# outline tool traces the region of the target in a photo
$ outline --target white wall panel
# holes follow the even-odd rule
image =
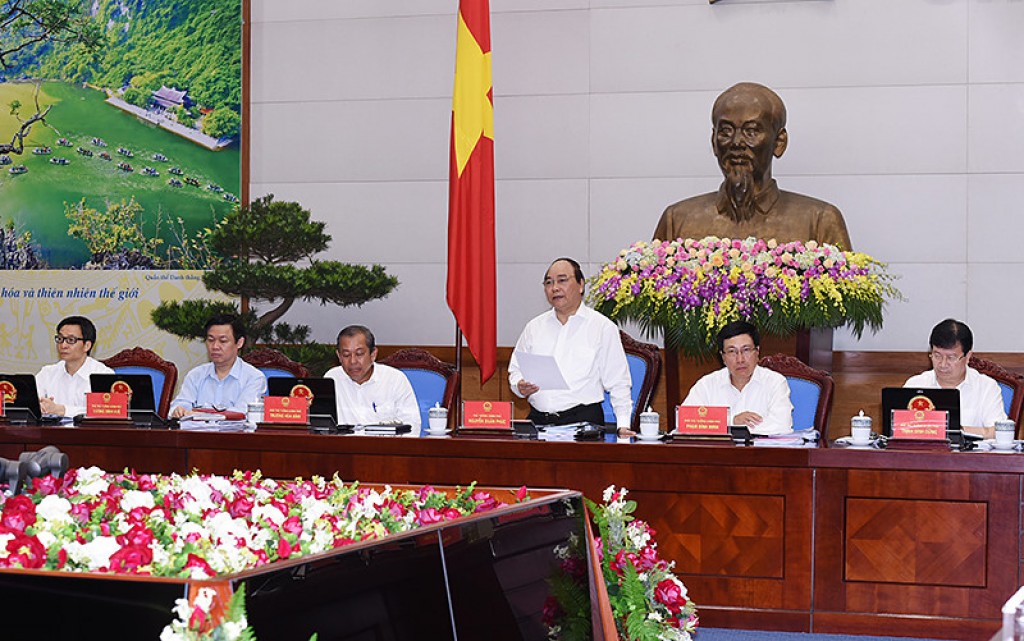
[[[969,96],[971,108],[968,120],[968,130],[970,135],[969,156],[969,171],[979,173],[1024,172],[1024,155],[1020,150],[1024,135],[1024,83],[1013,84],[979,85],[971,87]],[[1018,46],[1024,48],[1024,37]]]
[[[253,30],[253,66],[260,69],[259,82],[253,82],[253,102],[300,102],[425,97],[451,99],[455,50],[455,22],[451,16],[426,16],[422,17],[361,20],[326,20],[254,24]],[[279,44],[292,43],[285,48]]]
[[[447,180],[451,98],[428,100],[389,100],[344,102],[254,103],[251,112],[251,182],[305,182],[419,180]]]
[[[556,256],[571,256],[579,260],[587,255],[588,203],[587,181],[581,179],[568,180],[530,180],[500,181],[497,186],[496,201],[496,221],[497,255],[499,262],[549,262]],[[443,218],[440,223],[443,227],[446,223]]]
[[[970,81],[980,83],[1005,82],[1024,82],[1024,49],[1021,32],[1024,27],[1024,3],[1019,0],[981,0],[970,3],[969,37],[969,50],[968,54]]]
[[[1019,295],[1020,283],[1024,281],[1024,265],[1015,257],[1015,262],[1001,263],[971,264],[968,271],[968,308],[965,321],[971,326],[975,339],[975,351],[1024,351],[1015,320],[1024,315],[1024,297]]]
[[[492,61],[495,95],[570,94],[586,94],[589,90],[589,13],[585,11],[523,11],[514,13],[494,14],[492,21]]]
[[[495,171],[499,178],[525,179],[546,178],[582,178],[588,175],[588,146],[587,95],[569,96],[495,97]]]
[[[832,2],[730,3],[592,10],[594,58],[593,85],[596,92],[675,90],[688,88],[721,89],[740,80],[754,80],[774,86],[848,86],[921,84],[963,82],[966,78],[966,2],[933,3],[926,0],[836,0]]]
[[[967,232],[968,250],[968,259],[973,263],[1007,264],[1024,262],[1024,207],[1020,204],[1024,189],[1024,173],[1011,174],[979,174],[970,176],[968,182],[968,199],[971,215]],[[1024,296],[1015,296],[1011,298],[1024,300]],[[1012,297],[1000,296],[1004,301]],[[1003,316],[1001,311],[996,315]]]

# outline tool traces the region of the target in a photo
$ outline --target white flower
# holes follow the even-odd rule
[[[47,528],[51,525],[62,525],[71,522],[71,504],[68,500],[55,495],[46,495],[36,507],[36,515],[47,522]]]
[[[14,534],[0,534],[0,558],[7,558],[9,554],[7,547],[8,542],[14,538]]]
[[[280,526],[287,517],[276,505],[270,504],[255,505],[252,511],[252,521],[257,523],[264,518],[275,526]]]
[[[79,468],[76,480],[76,486],[80,494],[90,496],[97,496],[107,490],[109,486],[108,481],[104,478],[105,472],[99,468],[94,466],[89,468]]]
[[[235,489],[228,478],[220,476],[211,476],[206,479],[207,485],[229,499],[233,497]]]
[[[125,512],[129,512],[135,508],[140,507],[148,509],[152,509],[155,505],[153,494],[149,491],[127,490],[121,498],[121,507]]]
[[[100,536],[89,542],[84,544],[74,541],[70,541],[65,544],[69,559],[77,564],[85,565],[90,572],[109,565],[110,557],[122,547],[114,537],[108,537]]]
[[[615,492],[615,485],[610,485],[604,490],[603,495],[603,503],[610,503]]]
[[[205,613],[209,613],[212,607],[214,598],[216,594],[215,589],[203,587],[199,589],[198,593],[195,598],[193,603],[195,607],[200,609]]]
[[[44,548],[48,550],[52,545],[58,541],[58,538],[51,532],[45,530],[41,530],[35,535]],[[3,549],[7,549],[5,545]]]

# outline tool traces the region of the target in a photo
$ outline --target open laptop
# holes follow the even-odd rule
[[[902,409],[929,409],[926,405],[930,402],[934,409],[948,412],[947,433],[953,441],[959,443],[960,423],[960,395],[959,390],[953,389],[901,387],[902,388],[883,388],[882,393],[882,433],[887,436],[891,436],[892,430],[892,411]]]
[[[268,381],[268,396],[296,396],[310,398],[309,415],[310,425],[314,427],[327,427],[334,428],[338,425],[335,385],[334,380],[327,378],[305,377],[270,377]]]
[[[33,374],[0,374],[0,391],[3,395],[6,418],[13,423],[37,423],[42,416],[35,378]]]
[[[149,426],[163,424],[162,418],[157,413],[157,408],[154,396],[152,377],[148,374],[137,373],[133,374],[111,374],[95,373],[90,375],[90,384],[92,392],[121,392],[129,395],[129,414],[133,424]]]

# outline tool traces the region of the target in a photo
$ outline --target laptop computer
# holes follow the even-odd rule
[[[294,396],[310,398],[309,415],[310,425],[314,427],[321,427],[325,426],[334,427],[338,425],[335,385],[334,380],[327,378],[305,377],[270,377],[268,381],[268,396]]]
[[[12,422],[37,423],[42,415],[35,378],[33,374],[0,374],[0,391],[3,395],[6,418]]]
[[[948,412],[947,433],[954,433],[955,437],[951,434],[951,439],[959,443],[960,421],[960,394],[958,389],[932,388],[899,388],[883,388],[882,393],[882,433],[886,436],[892,436],[892,410],[897,409],[934,409]]]
[[[90,384],[92,392],[121,392],[129,395],[129,414],[133,424],[142,425],[162,424],[162,418],[157,413],[157,408],[153,388],[152,377],[148,374],[121,374],[117,373],[111,374],[95,373],[90,375]]]

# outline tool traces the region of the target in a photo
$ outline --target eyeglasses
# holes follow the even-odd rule
[[[67,344],[72,346],[86,339],[72,336],[54,335],[54,342],[59,345],[62,344]]]
[[[956,356],[948,355],[931,352],[929,354],[930,359],[936,364],[943,364],[954,365],[960,362],[967,355],[963,354]]]
[[[567,276],[559,276],[557,279],[545,278],[542,283],[546,287],[551,287],[556,284],[563,287],[569,284],[573,279]]]
[[[758,351],[758,347],[754,346],[746,346],[740,349],[734,348],[729,348],[723,351],[722,353],[724,357],[729,358],[746,357]]]

